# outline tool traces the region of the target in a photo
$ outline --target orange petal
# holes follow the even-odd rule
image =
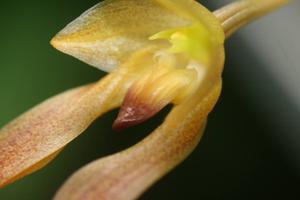
[[[75,138],[87,128],[98,116],[107,111],[120,105],[125,92],[119,92],[123,86],[124,80],[120,74],[112,74],[97,83],[71,90],[61,94],[48,100],[24,114],[0,130],[0,187],[8,184],[42,167],[55,157],[64,146]]]
[[[93,162],[84,167],[74,174],[62,187],[55,196],[54,200],[63,200],[67,199],[72,200],[86,200],[103,199],[124,200],[135,199],[151,185],[186,158],[197,145],[202,135],[207,116],[215,104],[219,96],[221,88],[221,81],[219,81],[206,97],[200,100],[201,96],[192,98],[174,108],[168,116],[163,124],[145,139],[136,145],[124,151]]]

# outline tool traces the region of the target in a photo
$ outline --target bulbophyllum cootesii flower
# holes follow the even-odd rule
[[[55,199],[135,199],[152,184],[188,156],[198,143],[204,130],[207,117],[217,101],[221,90],[221,77],[224,61],[224,51],[223,44],[226,37],[254,18],[286,2],[285,0],[246,0],[226,6],[213,14],[194,0],[106,0],[93,7],[63,29],[51,42],[54,47],[110,74],[96,83],[73,89],[48,100],[22,115],[0,130],[0,186],[6,185],[44,166],[50,161],[71,141],[86,129],[100,115],[121,105],[120,113],[113,125],[114,129],[118,130],[144,122],[162,109],[166,105],[172,103],[174,106],[162,125],[141,142],[126,150],[91,163],[81,169],[70,178],[57,194]]]

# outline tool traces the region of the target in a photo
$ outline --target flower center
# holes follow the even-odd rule
[[[149,38],[151,40],[164,39],[169,41],[172,45],[168,52],[175,53],[182,53],[191,58],[199,61],[205,64],[209,64],[211,53],[212,47],[212,43],[209,32],[201,23],[195,23],[190,26],[171,29],[160,32],[154,35]]]
[[[169,103],[179,104],[187,99],[197,91],[207,77],[213,52],[213,42],[207,29],[201,23],[195,23],[190,26],[177,28],[173,29],[165,30],[154,35],[149,38],[151,40],[168,40],[171,47],[157,50],[151,56],[152,64],[139,74],[137,80],[133,82],[127,93],[117,119],[112,127],[117,130],[136,125],[145,121],[153,116]]]

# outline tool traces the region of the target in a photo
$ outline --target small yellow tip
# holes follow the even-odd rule
[[[62,42],[60,38],[59,40],[59,37],[56,36],[54,37],[50,40],[51,47],[52,45],[55,49],[60,50],[61,50],[62,46]]]
[[[51,46],[52,46],[57,50],[66,54],[76,57],[77,54],[78,56],[78,48],[77,50],[75,45],[74,47],[74,43],[70,42],[67,37],[63,35],[57,34],[57,35],[53,37],[50,41]]]

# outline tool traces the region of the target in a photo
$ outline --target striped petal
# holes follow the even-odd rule
[[[54,158],[62,149],[66,145],[81,133],[99,116],[103,113],[120,105],[123,97],[126,94],[118,91],[124,88],[125,77],[118,74],[111,74],[97,83],[77,88],[63,93],[46,101],[22,115],[0,130],[0,188],[16,180],[41,168]]]

